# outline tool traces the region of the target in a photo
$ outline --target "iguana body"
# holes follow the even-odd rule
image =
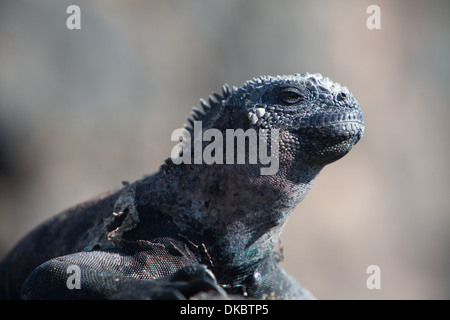
[[[195,110],[187,130],[193,134],[193,120],[202,121],[203,131],[214,128],[225,134],[228,129],[267,129],[270,135],[275,136],[275,129],[279,130],[279,168],[274,175],[261,175],[262,163],[230,164],[175,164],[169,159],[158,172],[123,188],[67,211],[40,226],[17,245],[0,266],[1,298],[18,298],[22,286],[22,298],[104,298],[111,299],[134,298],[187,298],[199,292],[213,292],[223,297],[230,293],[260,299],[299,299],[312,297],[278,266],[273,250],[280,237],[284,224],[294,208],[308,193],[316,176],[324,166],[344,156],[361,137],[364,129],[360,106],[347,89],[318,74],[298,74],[291,76],[266,76],[248,81],[240,88],[230,89],[224,86],[222,95],[214,94],[207,103],[202,101],[203,111]],[[68,269],[72,264],[80,268],[81,289],[67,289]],[[202,151],[208,144],[203,142]]]

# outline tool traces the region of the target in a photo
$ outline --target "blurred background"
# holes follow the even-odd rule
[[[44,220],[73,205],[120,186],[122,180],[134,181],[157,170],[174,146],[169,134],[184,123],[193,106],[226,83],[239,86],[248,79],[264,74],[321,73],[348,87],[362,105],[366,124],[365,136],[345,158],[326,167],[318,177],[311,192],[291,216],[283,236],[285,259],[282,264],[294,277],[320,299],[448,299],[450,295],[450,196],[449,91],[450,75],[450,4],[445,1],[252,1],[195,1],[31,0],[2,0],[0,4],[0,259],[24,235]],[[368,290],[366,268],[373,263],[381,267],[381,290]],[[377,3],[381,9],[381,30],[368,30],[366,7]],[[81,8],[81,30],[68,30],[66,9],[73,3]]]

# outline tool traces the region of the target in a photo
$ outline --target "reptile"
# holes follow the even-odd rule
[[[201,109],[194,108],[185,128],[187,139],[179,138],[180,144],[200,139],[200,152],[207,153],[217,161],[196,160],[191,148],[185,144],[177,158],[172,156],[156,172],[132,183],[123,182],[123,187],[107,193],[67,210],[43,223],[26,236],[5,256],[0,265],[0,298],[7,299],[185,299],[195,298],[310,299],[315,297],[279,266],[280,254],[277,250],[283,228],[292,211],[311,189],[315,178],[324,166],[342,158],[363,137],[364,123],[360,105],[348,89],[319,74],[304,73],[284,76],[263,76],[249,80],[239,87],[224,85],[221,93],[212,93],[207,101],[200,99]],[[269,165],[261,159],[250,162],[250,134],[244,136],[244,150],[233,147],[211,151],[213,142],[226,144],[218,136],[240,131],[246,133],[253,131],[265,133],[266,150],[277,161],[274,173],[262,174]],[[245,162],[238,162],[239,151],[244,152]],[[200,123],[202,131],[196,133],[195,126]],[[217,134],[205,137],[207,131]]]

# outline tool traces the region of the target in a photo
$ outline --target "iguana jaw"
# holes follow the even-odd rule
[[[289,130],[300,142],[300,152],[303,162],[307,163],[328,164],[341,158],[350,151],[353,146],[361,139],[365,129],[362,114],[358,109],[357,111],[335,113],[317,114],[301,120],[299,126]],[[305,149],[309,155],[305,157]]]

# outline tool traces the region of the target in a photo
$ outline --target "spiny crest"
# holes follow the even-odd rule
[[[216,113],[222,105],[222,101],[227,99],[231,94],[237,90],[234,86],[231,91],[229,86],[226,83],[222,88],[222,95],[214,92],[208,97],[208,102],[203,99],[200,100],[201,109],[194,107],[192,109],[190,117],[187,119],[188,123],[183,125],[183,128],[190,132],[184,134],[193,134],[194,126],[194,121],[201,121],[207,123]],[[165,162],[160,168],[161,172],[166,172],[177,165],[173,164],[172,158],[169,158],[165,160]],[[182,150],[188,147],[185,143],[186,143],[186,139],[183,140],[179,146],[180,146]]]
[[[214,92],[208,97],[208,102],[203,99],[200,100],[201,109],[194,107],[192,109],[190,117],[187,119],[188,123],[182,126],[187,130],[193,134],[194,121],[200,121],[207,122],[216,112],[220,107],[222,105],[222,101],[227,99],[235,89],[231,90],[229,86],[226,83],[222,88],[222,95]]]

